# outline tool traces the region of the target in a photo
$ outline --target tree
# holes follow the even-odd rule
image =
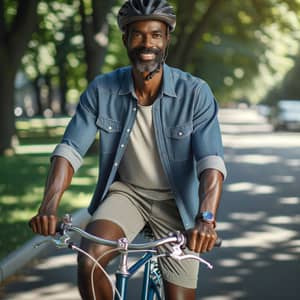
[[[1,67],[0,78],[0,155],[6,153],[7,149],[11,149],[15,132],[14,105],[14,85],[16,74],[20,66],[22,58],[26,50],[26,47],[31,38],[32,34],[36,28],[37,22],[37,12],[38,0],[29,0],[25,1],[21,0],[15,1],[8,1],[0,0],[0,63]]]
[[[202,3],[199,6],[199,1],[195,0],[188,0],[184,1],[177,1],[177,11],[181,13],[177,13],[177,27],[175,43],[172,46],[172,51],[169,55],[169,60],[171,63],[173,65],[180,68],[185,68],[187,64],[191,59],[191,55],[197,45],[201,39],[206,30],[208,30],[209,25],[212,15],[219,11],[219,7],[223,4],[224,5],[223,1],[219,0],[214,0],[208,1],[207,5],[205,8]]]
[[[225,2],[217,0],[205,0],[201,1],[191,0],[182,1],[178,0],[171,0],[176,7],[177,15],[177,28],[173,35],[172,42],[169,53],[168,63],[172,65],[186,70],[207,80],[220,98],[231,100],[249,96],[253,91],[255,80],[261,77],[261,69],[265,68],[277,78],[276,72],[283,72],[276,63],[279,56],[288,57],[290,52],[287,46],[284,51],[278,51],[278,45],[283,46],[279,36],[279,32],[286,41],[288,36],[291,32],[299,30],[299,23],[294,29],[291,21],[295,19],[300,5],[299,1],[289,0],[253,0],[249,1],[229,0]],[[271,87],[265,84],[264,89]],[[257,93],[258,97],[262,95]]]
[[[107,17],[111,12],[112,7],[115,1],[108,1],[104,2],[87,0],[79,0],[75,1],[67,0],[58,0],[52,1],[46,0],[42,0],[38,10],[39,20],[38,28],[29,44],[28,50],[23,60],[23,69],[36,88],[36,97],[40,115],[47,106],[52,100],[40,102],[40,84],[44,87],[49,82],[49,86],[45,88],[51,92],[51,87],[60,92],[55,96],[59,95],[61,107],[60,112],[67,113],[66,108],[67,98],[72,101],[77,98],[76,94],[84,89],[87,83],[100,73],[104,60],[108,43],[109,26]],[[72,93],[72,99],[69,98]]]
[[[38,28],[33,35],[23,60],[23,70],[36,88],[36,92],[37,104],[39,104],[40,87],[41,83],[49,92],[52,90],[56,91],[55,96],[59,98],[60,109],[56,106],[55,112],[66,113],[67,93],[70,89],[82,90],[86,84],[86,80],[84,80],[85,73],[83,40],[81,32],[80,16],[78,12],[79,6],[79,1],[75,2],[70,0],[63,0],[50,1],[42,0],[38,10],[39,20]],[[49,93],[47,102],[38,105],[39,110],[38,114],[42,114],[45,108],[51,108],[51,93]]]
[[[109,28],[107,18],[107,16],[116,1],[114,0],[98,1],[100,0],[91,0],[92,4],[90,8],[90,4],[83,0],[79,0],[80,2],[80,11],[82,28],[82,32],[84,39],[85,54],[85,58],[87,66],[87,80],[90,81],[97,75],[98,75],[104,62],[105,57],[108,44],[108,36]]]
[[[290,70],[280,84],[277,85],[267,93],[262,102],[268,105],[273,106],[280,100],[283,99],[300,100],[300,89],[299,85],[300,69],[300,53],[298,53],[298,57],[296,59],[294,67]]]
[[[25,53],[26,47],[38,25],[40,30],[43,23],[43,17],[38,10],[38,4],[42,3],[50,9],[59,7],[65,1],[33,0],[26,1],[18,0],[0,0],[0,64],[3,66],[0,79],[0,94],[1,98],[0,107],[0,154],[2,154],[8,149],[12,149],[12,142],[15,132],[14,103],[14,84],[16,74],[21,65],[21,60]],[[92,80],[95,76],[99,74],[105,58],[108,41],[108,37],[109,27],[107,23],[107,17],[116,1],[114,0],[101,1],[95,0],[78,0],[79,6],[79,13],[81,17],[81,29],[84,41],[85,60],[87,67],[86,76],[88,81]],[[71,31],[66,32],[65,37],[61,42],[56,41],[54,34],[50,30],[42,32],[42,36],[35,37],[35,42],[31,48],[32,54],[32,58],[26,61],[35,65],[36,72],[32,78],[33,82],[38,82],[42,76],[51,86],[53,76],[58,78],[61,91],[63,91],[63,99],[66,99],[65,95],[68,87],[67,81],[72,76],[68,76],[69,67],[67,59],[69,58],[66,51],[69,51]],[[43,70],[40,69],[40,61],[35,62],[42,43],[45,48],[55,49],[57,55],[52,53],[55,64]],[[42,18],[38,24],[38,16]],[[70,82],[77,81],[73,77]],[[37,34],[41,34],[41,29]]]

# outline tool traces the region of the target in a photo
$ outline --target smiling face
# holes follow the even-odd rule
[[[127,50],[129,58],[134,68],[135,68],[140,72],[151,72],[158,68],[162,61],[164,57],[166,48],[168,44],[169,38],[167,27],[165,23],[158,21],[148,21],[138,21],[131,24],[128,27],[127,33],[123,36],[123,40]]]

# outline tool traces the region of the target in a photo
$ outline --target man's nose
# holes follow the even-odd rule
[[[143,46],[146,48],[151,48],[153,46],[152,43],[152,37],[148,35],[144,36],[143,42]]]

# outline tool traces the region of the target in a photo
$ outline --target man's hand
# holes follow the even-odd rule
[[[212,250],[217,239],[217,235],[215,230],[213,224],[209,224],[204,222],[198,221],[196,223],[194,228],[188,230],[187,233],[187,245],[189,249],[197,253],[201,253],[205,252],[210,251]]]
[[[44,214],[40,213],[35,216],[29,221],[29,224],[32,229],[34,233],[46,236],[51,235],[55,235],[56,233],[57,216],[54,214]]]

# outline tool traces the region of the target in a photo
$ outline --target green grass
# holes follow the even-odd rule
[[[66,121],[59,119],[50,123],[42,119],[34,119],[32,120],[17,122],[18,133],[20,144],[17,148],[17,154],[7,157],[0,157],[0,260],[34,236],[28,226],[29,219],[36,213],[42,199],[45,182],[49,166],[49,156],[55,144],[59,142],[64,129]],[[83,165],[73,179],[71,186],[65,194],[62,200],[59,211],[60,215],[67,212],[73,212],[82,207],[87,207],[95,185],[97,173],[97,157],[94,155],[88,155],[85,160]]]

